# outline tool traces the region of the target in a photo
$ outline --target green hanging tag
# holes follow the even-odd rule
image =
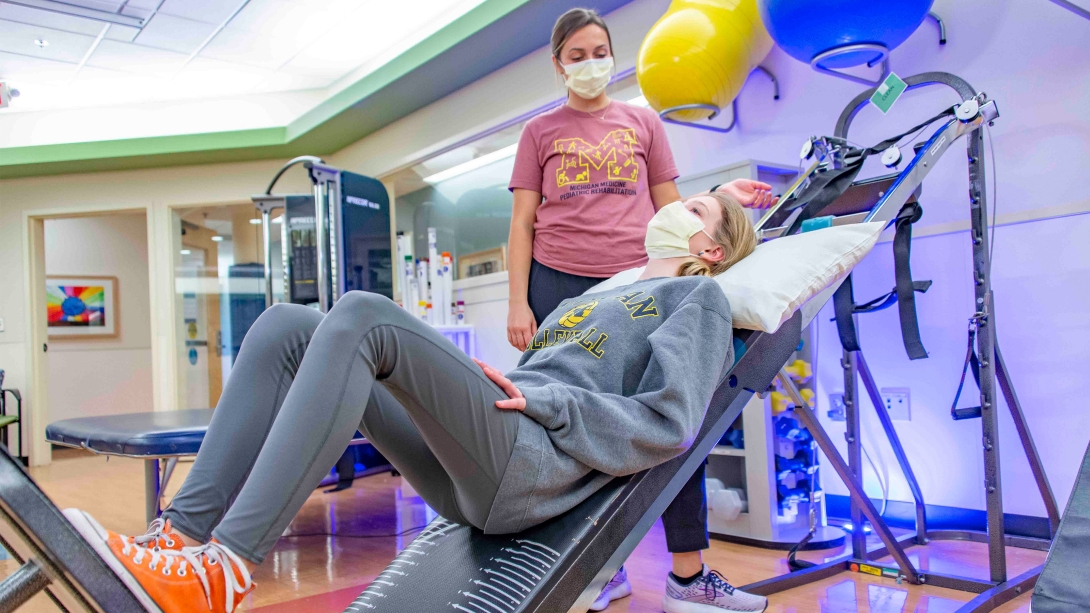
[[[903,93],[907,88],[907,84],[899,77],[896,74],[891,72],[871,97],[870,100],[883,114],[887,113],[896,101]]]

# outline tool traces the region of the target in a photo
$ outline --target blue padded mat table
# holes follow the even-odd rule
[[[46,427],[46,439],[51,443],[70,447],[83,448],[99,454],[118,455],[140,458],[159,458],[195,455],[198,451],[212,416],[214,409],[188,409],[175,411],[163,411],[70,419],[56,422]]]
[[[151,412],[68,419],[49,424],[46,429],[46,440],[52,444],[88,450],[96,454],[130,457],[145,460],[145,492],[146,516],[149,523],[161,513],[161,493],[168,482],[179,457],[195,456],[198,452],[212,417],[214,408]],[[351,445],[367,444],[367,440],[357,433]],[[161,471],[161,460],[167,460]]]

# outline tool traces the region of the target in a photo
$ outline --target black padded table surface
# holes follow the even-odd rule
[[[46,427],[46,439],[52,443],[66,446],[85,448],[97,453],[141,457],[159,457],[195,455],[198,451],[212,416],[214,409],[188,409],[173,411],[162,411],[69,419],[56,422]]]

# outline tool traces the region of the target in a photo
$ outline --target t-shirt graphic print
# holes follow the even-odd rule
[[[585,276],[607,277],[646,262],[646,253],[643,245],[646,225],[655,212],[650,193],[651,186],[675,179],[678,175],[661,120],[652,110],[614,101],[605,110],[588,113],[577,111],[566,105],[533,118],[522,132],[509,189],[526,189],[542,193],[543,201],[537,209],[533,256],[541,264],[567,273]]]

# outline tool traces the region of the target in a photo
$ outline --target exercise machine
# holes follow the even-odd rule
[[[315,156],[300,156],[289,161],[275,175],[264,194],[252,196],[252,201],[261,214],[264,257],[265,298],[267,307],[273,304],[273,262],[272,213],[281,211],[280,244],[286,303],[315,304],[324,314],[346,291],[365,290],[393,298],[393,274],[390,197],[381,181],[330,166]],[[273,188],[287,170],[300,164],[305,168],[313,186],[312,194],[272,195]]]
[[[849,490],[851,500],[852,554],[741,588],[766,595],[804,585],[851,569],[918,584],[926,584],[979,594],[959,609],[959,613],[980,613],[991,610],[1033,587],[1041,566],[1012,578],[1007,575],[1005,545],[1045,551],[1051,541],[1007,535],[1004,525],[999,455],[997,382],[1005,398],[1048,515],[1050,534],[1054,534],[1059,518],[1055,500],[995,338],[993,296],[990,285],[990,248],[983,148],[983,126],[999,117],[995,103],[952,74],[926,73],[905,79],[909,90],[938,84],[951,87],[963,102],[903,134],[863,150],[846,140],[851,121],[876,90],[863,91],[842,111],[834,136],[810,140],[806,148],[816,159],[808,172],[757,227],[768,237],[789,234],[824,215],[833,216],[827,222],[835,225],[860,221],[890,221],[898,228],[894,242],[898,287],[890,294],[899,304],[905,347],[911,358],[926,357],[915,323],[914,293],[925,290],[929,282],[913,282],[908,264],[911,225],[920,215],[916,200],[923,179],[955,141],[966,136],[969,167],[969,193],[976,310],[972,317],[967,366],[972,362],[980,390],[980,406],[967,409],[952,409],[954,419],[981,418],[988,532],[928,530],[923,496],[855,335],[853,312],[859,310],[851,294],[850,276],[834,297],[843,352],[848,458],[846,462],[787,375],[779,378],[794,400],[796,414],[809,430]],[[916,530],[897,539],[863,490],[857,380],[861,379],[912,493],[916,511]],[[904,547],[941,539],[965,540],[988,543],[990,578],[985,580],[917,569],[905,552]],[[935,123],[941,124],[899,175],[857,183],[854,190],[848,187],[869,154],[883,153],[883,161],[896,166],[896,143],[903,137]],[[882,542],[882,548],[867,552],[864,517]],[[886,555],[893,557],[894,565],[874,561]],[[772,228],[772,220],[783,220],[783,225]],[[864,204],[873,198],[873,208]]]

